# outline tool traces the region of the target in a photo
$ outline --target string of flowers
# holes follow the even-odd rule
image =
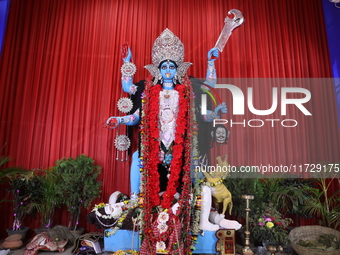
[[[175,89],[179,95],[179,108],[176,123],[176,130],[174,143],[173,148],[173,158],[171,162],[171,172],[170,176],[166,190],[163,195],[163,200],[161,204],[162,208],[170,208],[174,196],[179,183],[179,177],[182,169],[186,172],[186,170],[181,168],[183,167],[183,153],[184,148],[186,136],[185,135],[190,129],[188,125],[188,102],[189,98],[186,95],[186,87],[183,83],[183,85],[176,85]]]
[[[183,172],[182,181],[182,193],[179,201],[181,213],[180,211],[182,228],[180,240],[183,244],[177,244],[177,248],[181,246],[189,247],[191,242],[190,229],[190,197],[191,189],[190,166],[191,155],[190,152],[190,134],[187,134],[190,125],[188,112],[190,108],[190,81],[186,77],[186,81],[183,85],[177,84],[175,89],[178,93],[179,99],[179,108],[176,123],[176,130],[173,148],[173,158],[171,162],[171,172],[167,187],[161,199],[158,194],[159,192],[159,176],[158,169],[159,159],[158,154],[160,145],[159,140],[158,115],[159,109],[159,94],[162,88],[160,84],[153,86],[150,78],[146,82],[146,86],[142,100],[143,106],[140,130],[141,136],[141,156],[142,160],[140,169],[142,174],[141,181],[141,191],[143,198],[143,211],[142,234],[143,242],[147,242],[147,246],[149,250],[149,254],[153,254],[157,241],[152,231],[152,209],[160,206],[160,210],[169,209],[172,205],[174,199],[174,195],[179,184],[179,179],[181,171]],[[190,254],[186,252],[183,254]]]
[[[150,140],[146,132],[149,130],[150,123],[148,113],[149,115],[149,104],[150,100],[147,99],[150,97],[150,91],[152,84],[151,77],[148,77],[145,83],[145,87],[144,91],[142,95],[142,102],[143,106],[141,109],[140,135],[141,142],[140,145],[140,153],[141,163],[140,167],[141,177],[140,195],[143,202],[141,206],[142,210],[141,220],[142,218],[141,227],[140,238],[142,242],[148,242],[148,247],[152,248],[151,247],[152,231],[152,220],[148,218],[150,218],[152,214],[152,210],[150,193],[149,189],[150,189],[150,172],[149,164],[145,159],[149,156],[148,152],[150,148],[149,143]],[[159,186],[159,181],[157,177],[156,181],[155,186]],[[150,254],[152,254],[152,250],[150,250]]]
[[[193,194],[193,198],[191,201],[191,243],[190,248],[193,252],[195,250],[195,246],[197,243],[197,237],[199,233],[199,224],[201,208],[201,189],[199,176],[199,172],[196,170],[199,165],[199,161],[198,138],[198,132],[199,128],[196,117],[196,110],[194,100],[190,100],[191,115],[190,117],[191,121],[192,121],[190,125],[191,129],[191,158],[192,156],[191,165],[192,165],[191,172],[191,177],[194,181]],[[191,91],[192,97],[193,99],[195,96],[193,91]]]
[[[190,203],[191,199],[192,189],[191,168],[190,170],[192,156],[193,146],[192,141],[193,143],[193,131],[191,128],[191,121],[194,120],[193,92],[192,90],[191,83],[188,77],[183,78],[183,83],[185,90],[185,94],[188,99],[186,103],[187,103],[188,114],[187,121],[187,132],[185,137],[184,146],[185,144],[184,162],[182,183],[182,192],[181,199],[179,202],[181,210],[180,212],[182,217],[182,236],[184,244],[183,249],[184,254],[191,254],[192,238],[190,232],[192,226],[191,223],[191,205]]]
[[[122,213],[122,208],[120,207],[116,207],[114,211],[115,212],[109,215],[106,215],[99,212],[99,209],[104,208],[108,205],[103,202],[95,206],[92,210],[92,212],[95,212],[96,216],[97,216],[104,219],[111,219],[119,217]]]
[[[191,215],[192,221],[192,225],[191,229],[192,235],[192,239],[191,250],[195,250],[195,246],[197,243],[197,237],[199,234],[200,228],[199,230],[199,225],[201,209],[202,198],[201,195],[201,187],[199,178],[196,176],[194,184],[194,191],[192,203],[191,208],[192,206],[192,217]]]
[[[124,203],[123,210],[120,217],[117,222],[115,227],[112,229],[105,231],[105,236],[108,237],[109,237],[115,234],[122,226],[125,219],[129,212],[139,206],[139,203],[137,199],[130,199],[132,200],[127,200],[122,203]]]
[[[125,250],[127,251],[122,250],[118,250],[112,254],[110,255],[131,255],[129,254],[134,255],[138,255],[139,253],[138,251],[132,250]]]

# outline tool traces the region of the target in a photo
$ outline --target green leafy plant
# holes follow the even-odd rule
[[[242,198],[242,195],[253,195],[254,199],[250,201],[251,215],[264,211],[266,205],[269,201],[266,184],[261,180],[262,175],[257,173],[250,173],[246,175],[241,175],[241,171],[237,171],[231,173],[223,182],[228,189],[231,193],[233,202],[232,216],[237,217],[237,220],[242,221],[245,217],[246,200]]]
[[[0,185],[11,181],[11,179],[19,174],[23,174],[27,172],[27,170],[21,168],[15,167],[5,167],[6,163],[7,163],[11,160],[10,157],[8,157],[0,156]],[[7,199],[3,198],[5,199],[0,200],[0,203],[6,201]]]
[[[51,228],[53,221],[55,209],[61,202],[61,197],[57,194],[56,186],[61,176],[57,175],[54,168],[50,168],[48,169],[44,169],[39,171],[39,180],[41,184],[41,197],[39,209],[40,216],[40,220],[43,227],[47,228]]]
[[[13,200],[14,221],[13,222],[12,230],[17,230],[21,229],[23,219],[24,219],[27,214],[34,215],[39,211],[41,196],[41,184],[38,177],[34,171],[26,171],[26,173],[22,173],[10,178],[10,192],[12,196]]]
[[[5,157],[1,156],[0,159],[0,170],[1,168],[0,175],[0,184],[4,183],[10,180],[10,176],[14,175],[18,174],[17,173],[16,169],[14,170],[10,168],[5,168],[4,166],[8,161],[9,163],[10,159],[9,157]]]
[[[308,191],[312,194],[311,198],[307,201],[305,206],[303,208],[304,213],[310,216],[317,218],[320,225],[323,226],[332,228],[337,229],[340,227],[340,191],[338,190],[330,195],[329,189],[333,182],[338,181],[340,185],[340,181],[339,178],[336,178],[335,173],[333,177],[326,176],[326,174],[329,169],[325,168],[324,177],[320,173],[318,178],[314,179],[316,186],[315,188],[309,188]],[[339,166],[340,164],[336,164]]]
[[[277,242],[275,243],[288,244],[288,233],[287,226],[293,222],[291,218],[284,218],[280,212],[270,203],[265,210],[257,217],[252,218],[251,223],[252,225],[251,234],[255,241],[262,243],[264,241]]]
[[[297,176],[284,174],[267,176],[267,177],[259,173],[248,173],[246,174],[238,172],[232,173],[224,181],[224,183],[231,193],[233,198],[234,205],[232,214],[238,216],[238,218],[245,218],[245,201],[242,197],[242,195],[253,195],[255,199],[250,201],[251,215],[261,213],[269,202],[270,203],[283,214],[293,214],[305,216],[302,209],[311,196],[309,189],[314,186],[313,182],[307,179],[297,178]]]
[[[303,207],[311,197],[311,194],[308,189],[314,186],[313,182],[307,179],[297,178],[297,176],[285,175],[280,175],[275,178],[267,178],[262,180],[266,187],[267,192],[268,196],[268,201],[270,201],[277,210],[284,214],[292,214],[304,216],[302,209]]]
[[[250,201],[250,221],[252,224],[250,231],[252,241],[260,244],[264,241],[269,240],[273,242],[279,242],[283,244],[287,242],[288,234],[286,227],[293,221],[289,218],[285,219],[287,214],[292,214],[296,216],[306,216],[301,208],[306,204],[311,195],[308,189],[314,184],[309,180],[298,178],[295,176],[285,174],[265,176],[259,173],[242,173],[238,171],[225,178],[224,183],[231,193],[233,201],[233,208],[232,215],[236,217],[238,221],[245,222],[245,214],[246,202],[241,195],[253,195],[254,199]],[[265,226],[258,225],[258,220],[264,217],[268,210],[269,203],[271,208],[268,216],[276,215],[281,220],[276,223],[272,221]]]
[[[83,207],[88,208],[90,207],[92,200],[100,196],[101,190],[101,182],[97,181],[99,176],[101,167],[95,164],[93,159],[84,155],[80,155],[75,158],[64,158],[56,162],[55,173],[61,178],[57,180],[56,192],[62,199],[61,203],[65,204],[70,214],[70,217],[68,227],[72,230],[76,230],[78,225],[79,216]]]

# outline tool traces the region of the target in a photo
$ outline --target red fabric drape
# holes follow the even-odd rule
[[[204,77],[206,70],[206,54],[214,45],[224,24],[224,19],[230,9],[239,9],[244,13],[245,23],[234,32],[216,63],[218,77],[253,78],[308,78],[331,77],[321,2],[317,0],[307,2],[290,0],[282,1],[265,0],[253,1],[194,0],[190,1],[136,0],[115,1],[107,0],[96,1],[86,0],[12,0],[1,61],[0,80],[0,146],[6,145],[1,153],[12,157],[11,164],[28,168],[46,168],[52,166],[57,159],[85,154],[95,159],[102,166],[103,194],[96,202],[107,201],[110,194],[116,190],[129,193],[129,163],[116,161],[113,141],[117,131],[102,129],[101,126],[109,116],[119,116],[115,102],[122,96],[127,96],[121,91],[120,74],[121,59],[120,47],[125,41],[129,42],[138,71],[133,80],[137,81],[146,77],[147,73],[143,66],[151,63],[151,47],[156,37],[167,27],[183,40],[185,48],[185,60],[194,63],[187,73],[196,77]],[[268,128],[233,128],[230,141],[225,151],[233,165],[250,164],[254,165],[269,162],[281,162],[282,157],[288,162],[298,159],[312,164],[320,160],[339,161],[339,135],[336,117],[333,88],[320,86],[312,89],[318,103],[313,103],[313,119],[289,130]],[[264,98],[270,98],[271,89],[256,89],[254,98],[262,102],[264,107],[268,105]],[[4,235],[3,228],[10,226],[9,220],[13,217],[1,208],[0,213],[1,223],[0,236]],[[56,223],[67,225],[65,213],[56,219]],[[89,229],[83,217],[82,225]],[[125,132],[122,127],[119,132]]]

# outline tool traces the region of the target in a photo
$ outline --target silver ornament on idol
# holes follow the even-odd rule
[[[123,135],[118,135],[115,140],[115,146],[117,150],[121,151],[125,151],[129,149],[131,143],[129,138],[127,137],[129,136]]]
[[[126,97],[123,97],[118,100],[117,104],[119,111],[124,112],[122,113],[127,113],[131,111],[133,107],[133,103],[131,99]]]
[[[154,83],[155,85],[159,79],[160,81],[161,75],[159,70],[159,66],[162,61],[168,60],[176,63],[177,67],[176,80],[177,78],[181,84],[182,82],[182,78],[186,75],[188,67],[193,64],[188,62],[184,62],[184,46],[180,39],[171,31],[169,29],[165,29],[155,41],[152,48],[152,60],[153,64],[151,64],[144,66],[150,73],[154,78]]]
[[[124,63],[121,68],[121,73],[125,76],[133,76],[136,72],[137,68],[136,68],[135,64],[134,64],[130,62],[124,62]]]

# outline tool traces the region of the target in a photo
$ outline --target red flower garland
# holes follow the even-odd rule
[[[162,208],[165,209],[170,208],[172,202],[174,198],[175,193],[179,183],[179,178],[183,165],[184,136],[188,128],[187,124],[188,114],[188,99],[185,95],[185,85],[177,85],[175,88],[179,95],[179,109],[176,122],[176,130],[174,143],[173,148],[173,158],[171,162],[171,172],[166,191],[164,192],[163,196],[163,200],[161,204]]]
[[[173,158],[171,162],[171,172],[167,187],[161,199],[159,196],[159,176],[158,169],[159,159],[158,155],[160,148],[158,115],[159,117],[159,95],[162,88],[160,84],[152,86],[151,78],[147,80],[143,98],[143,104],[141,124],[141,137],[142,175],[142,188],[144,221],[143,228],[144,241],[150,249],[151,254],[157,241],[152,232],[152,208],[161,205],[162,209],[167,209],[171,207],[179,182],[180,173],[183,172],[182,183],[182,190],[179,202],[180,206],[178,215],[182,218],[182,238],[180,238],[186,252],[185,254],[189,254],[191,237],[190,236],[190,197],[191,189],[190,166],[191,153],[190,152],[191,146],[190,121],[191,105],[190,96],[192,93],[189,79],[187,77],[182,85],[176,85],[175,89],[178,93],[179,97],[179,107],[177,116],[175,138],[173,148]]]
[[[173,148],[173,158],[171,162],[171,172],[166,191],[164,192],[162,202],[160,202],[159,191],[159,178],[158,167],[159,161],[158,154],[160,149],[158,116],[159,110],[159,94],[162,89],[161,85],[157,84],[150,89],[148,103],[143,106],[145,106],[144,113],[144,126],[143,131],[147,137],[145,140],[144,157],[144,168],[148,170],[147,183],[152,184],[152,189],[148,189],[148,195],[150,198],[151,206],[153,207],[161,204],[162,208],[166,209],[170,208],[172,202],[179,182],[179,178],[183,163],[184,137],[187,129],[188,129],[187,121],[188,113],[188,99],[185,95],[185,85],[177,85],[175,88],[179,95],[179,108],[176,123],[176,130]]]

